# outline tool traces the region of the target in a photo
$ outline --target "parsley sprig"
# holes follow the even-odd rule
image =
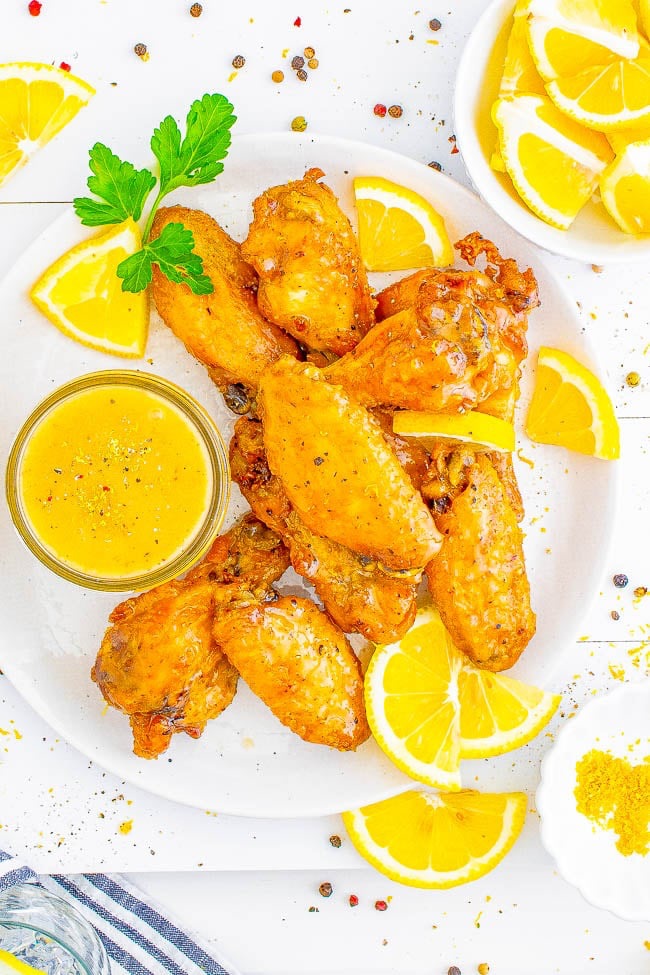
[[[206,94],[191,105],[187,118],[184,138],[173,116],[167,116],[155,130],[151,139],[151,147],[159,165],[159,179],[148,169],[137,170],[130,162],[122,160],[102,143],[96,143],[90,151],[90,167],[92,174],[86,183],[94,197],[79,197],[74,200],[74,209],[85,226],[100,226],[119,223],[131,217],[136,221],[141,218],[146,201],[158,182],[158,191],[145,223],[142,249],[122,261],[117,268],[123,291],[140,292],[151,282],[154,264],[172,281],[186,283],[195,294],[208,294],[213,292],[212,281],[203,272],[203,260],[194,251],[193,234],[180,223],[168,223],[153,242],[149,238],[156,210],[164,197],[181,186],[190,187],[212,182],[224,169],[222,160],[227,156],[231,141],[230,130],[236,120],[231,103],[222,94]]]

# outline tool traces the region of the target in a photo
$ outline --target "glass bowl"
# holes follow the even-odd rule
[[[42,401],[25,421],[14,442],[9,455],[6,471],[6,494],[12,520],[23,541],[40,562],[61,577],[82,587],[98,590],[119,592],[150,589],[184,573],[204,555],[221,528],[230,497],[230,475],[227,449],[221,434],[205,410],[186,392],[174,383],[155,375],[134,370],[106,370],[81,376],[60,387]],[[150,393],[160,398],[181,414],[205,450],[208,476],[211,480],[208,503],[198,526],[176,554],[161,565],[125,576],[104,576],[87,572],[66,562],[65,554],[56,553],[41,540],[31,522],[21,493],[21,469],[31,438],[43,420],[64,401],[89,390],[112,386],[125,386]]]

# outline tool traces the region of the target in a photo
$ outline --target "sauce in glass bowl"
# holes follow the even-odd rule
[[[179,387],[157,376],[126,370],[88,374],[62,387],[40,404],[24,425],[13,446],[7,470],[7,493],[13,520],[27,545],[48,567],[69,580],[91,588],[114,590],[148,588],[181,573],[202,556],[222,524],[228,499],[229,481],[227,454],[221,436],[201,407]]]

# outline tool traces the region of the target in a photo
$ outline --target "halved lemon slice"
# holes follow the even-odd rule
[[[419,611],[413,626],[399,642],[378,647],[371,660],[365,678],[365,701],[370,726],[380,747],[401,769],[414,778],[442,789],[458,790],[461,785],[459,762],[461,758],[489,757],[522,746],[535,737],[552,716],[559,702],[559,697],[503,676],[478,670],[455,648],[436,610],[432,606]]]
[[[122,291],[122,282],[115,272],[119,263],[141,247],[140,230],[131,218],[105,233],[91,238],[72,248],[47,269],[31,290],[31,299],[58,329],[70,337],[90,347],[120,356],[139,357],[144,354],[149,316],[148,296],[146,291],[135,294]]]
[[[5,950],[0,949],[0,975],[29,975],[44,975],[41,969],[37,969],[17,958]]]
[[[429,440],[448,439],[472,444],[490,451],[511,452],[515,449],[515,433],[513,425],[499,418],[475,411],[471,411],[461,414],[447,415],[403,410],[395,413],[393,417],[393,431],[401,436],[412,437],[425,441]]]
[[[527,23],[528,40],[532,56],[539,72],[545,80],[550,81],[560,76],[575,74],[593,66],[606,64],[619,58],[635,59],[639,55],[640,41],[637,29],[637,17],[631,0],[539,0],[531,0],[529,8],[530,16]]]
[[[605,389],[595,375],[568,353],[542,346],[539,351],[534,393],[527,416],[526,433],[535,442],[560,446],[579,452],[604,459],[617,459],[620,454],[619,428],[611,401]]]
[[[527,797],[522,793],[484,794],[468,790],[451,795],[438,795],[422,790],[413,790],[387,800],[344,813],[343,821],[353,843],[360,854],[383,874],[403,884],[423,888],[449,888],[475,880],[491,871],[505,856],[518,838],[525,820]]]
[[[646,55],[636,60],[617,60],[610,64],[588,68],[579,74],[557,79],[547,85],[548,94],[561,111],[587,127],[601,131],[650,124],[650,57]]]
[[[442,217],[426,199],[409,189],[379,177],[364,177],[354,179],[355,198],[358,215],[360,248],[363,261],[370,271],[406,270],[435,266],[444,267],[453,264],[453,252]]]
[[[19,62],[0,65],[0,185],[25,164],[34,152],[51,140],[88,102],[96,92],[90,85],[70,73],[47,64]]]
[[[646,141],[628,145],[601,176],[600,187],[602,201],[608,211],[624,232],[631,234],[650,234],[650,135]]]
[[[558,110],[548,98],[523,94],[501,98],[493,106],[493,118],[499,130],[501,153],[507,171],[520,197],[537,216],[559,229],[567,229],[596,189],[600,173],[613,158],[611,147],[603,135],[584,128]]]

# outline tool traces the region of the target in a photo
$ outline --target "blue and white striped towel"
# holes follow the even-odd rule
[[[229,962],[227,969],[216,960],[210,949],[185,932],[159,908],[143,900],[140,892],[119,875],[93,874],[40,876],[16,858],[0,850],[0,892],[19,883],[35,883],[68,901],[95,928],[109,956],[113,975],[230,975],[240,975]]]

